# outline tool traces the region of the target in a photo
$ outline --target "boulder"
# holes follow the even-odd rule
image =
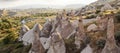
[[[95,31],[99,28],[94,24],[92,24],[87,27],[87,32],[94,31]]]

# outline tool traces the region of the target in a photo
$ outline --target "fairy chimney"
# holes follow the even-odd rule
[[[75,17],[74,16],[74,11],[72,9],[68,14],[70,15],[67,15],[71,18]]]
[[[106,30],[107,28],[108,17],[105,15],[101,16],[103,17],[98,16],[96,19],[97,19],[98,29],[99,30]]]
[[[59,32],[56,31],[52,33],[51,39],[51,43],[50,48],[49,48],[47,53],[66,53],[66,50],[64,41],[62,37]]]
[[[65,8],[62,13],[63,17],[66,17],[67,12],[66,12]]]
[[[65,18],[60,15],[61,16],[57,16],[53,22],[52,24],[52,28],[51,33],[52,33],[56,30],[61,34],[64,39],[65,39],[73,32],[74,28],[74,26],[70,23],[69,18],[65,17]]]
[[[51,19],[48,19],[44,25],[43,24],[43,29],[41,31],[41,36],[43,37],[47,37],[48,38],[52,29],[52,23]]]
[[[61,22],[61,24],[57,27],[59,28],[56,28],[63,38],[65,39],[73,32],[75,28],[74,27],[69,20],[69,18],[64,18],[66,19],[62,19]]]
[[[106,43],[104,48],[102,52],[103,53],[119,53],[120,51],[120,50],[116,44],[114,36],[115,35],[114,32],[115,34],[114,29],[114,16],[113,15],[109,15],[108,18],[109,18],[107,26],[107,34]]]
[[[31,51],[30,49],[29,53],[45,53],[45,50],[40,40],[39,33],[40,35],[40,26],[41,25],[37,24],[33,27],[34,38],[32,44]]]
[[[79,36],[78,34],[78,39],[84,40],[86,36],[85,33],[85,29],[84,28],[82,16],[81,15],[79,20],[78,27],[78,31],[77,29]]]
[[[55,29],[59,26],[57,25],[61,25],[61,21],[62,17],[59,13],[54,20],[53,20],[51,33],[55,31]]]
[[[19,41],[23,41],[21,40],[24,34],[30,30],[28,26],[24,24],[23,24],[21,28],[19,37]]]
[[[77,47],[78,50],[80,50],[76,52],[80,52],[85,48],[86,44],[86,37],[85,33],[84,29],[85,31],[82,18],[80,15],[80,17],[77,30],[77,35],[75,37],[75,43]]]
[[[33,28],[24,34],[22,39],[23,41],[24,46],[25,45],[29,45],[29,44],[33,43],[35,33],[34,35],[34,32],[37,26],[38,28],[36,29],[40,31],[42,29],[41,25],[37,24],[35,24]],[[41,37],[40,33],[39,31],[39,34]]]

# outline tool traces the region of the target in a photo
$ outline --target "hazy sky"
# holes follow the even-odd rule
[[[4,8],[13,7],[27,5],[31,5],[36,4],[49,5],[62,5],[63,6],[71,4],[88,4],[97,0],[0,0],[0,8]]]

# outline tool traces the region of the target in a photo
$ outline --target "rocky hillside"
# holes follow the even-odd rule
[[[89,7],[90,9],[87,10],[90,10],[92,8],[93,9],[95,10],[100,9],[106,4],[109,4],[113,7],[117,9],[120,7],[120,0],[99,0],[97,1],[92,3],[86,6],[85,9]],[[90,7],[91,7],[91,8],[90,8]]]
[[[83,18],[95,18],[102,13],[106,13],[103,11],[107,11],[111,10],[115,12],[119,11],[120,7],[120,0],[99,0],[97,1],[92,3],[88,5],[87,5],[81,9],[77,10],[78,13],[76,14],[79,15],[82,11],[82,15],[85,17]]]
[[[106,2],[110,3],[108,2],[112,2],[116,0],[99,0],[90,4],[91,5],[102,5],[106,3]]]

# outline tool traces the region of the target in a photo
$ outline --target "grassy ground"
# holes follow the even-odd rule
[[[32,17],[28,16],[30,17],[1,17],[0,20],[0,53],[28,53],[28,52],[30,49],[31,45],[25,46],[23,46],[22,42],[20,42],[18,41],[19,31],[21,26],[21,22],[24,18],[25,20],[29,18],[30,19],[35,19],[30,22],[27,22],[26,25],[30,28],[32,28],[33,27],[35,23],[40,23],[42,25],[45,23],[46,19],[47,16],[35,16],[37,17],[30,16]],[[56,16],[50,16],[47,18],[51,18]]]

